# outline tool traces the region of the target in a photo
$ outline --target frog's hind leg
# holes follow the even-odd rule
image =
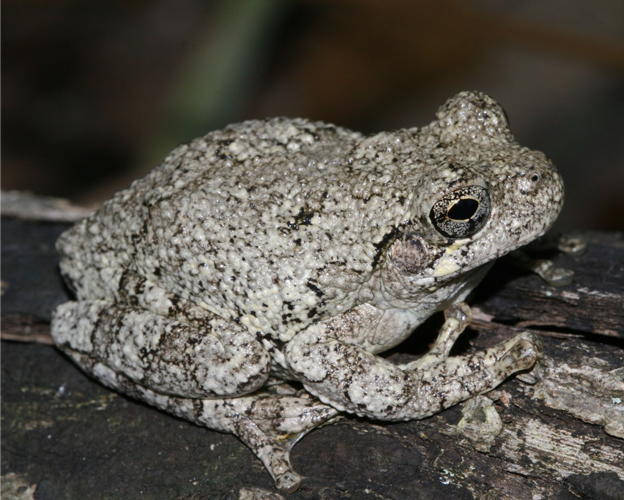
[[[158,393],[135,382],[89,356],[75,352],[73,356],[76,362],[87,372],[108,386],[132,397],[141,400],[179,417],[215,430],[234,434],[253,451],[262,462],[273,478],[278,489],[288,492],[293,492],[300,486],[301,476],[294,471],[290,463],[290,452],[296,443],[311,430],[337,415],[338,411],[332,407],[321,403],[315,398],[304,391],[297,392],[293,390],[286,394],[278,394],[271,390],[262,390],[248,396],[225,399],[202,399],[180,398]]]
[[[205,317],[187,321],[162,315],[140,307],[99,300],[90,301],[68,302],[58,307],[52,321],[52,336],[57,345],[81,365],[82,354],[94,359],[134,381],[155,391],[180,397],[201,398],[215,398],[232,397],[250,393],[264,385],[270,372],[270,355],[258,340],[233,321],[221,318],[204,311]]]

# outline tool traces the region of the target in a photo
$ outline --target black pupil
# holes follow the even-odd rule
[[[460,221],[465,220],[469,220],[477,211],[480,203],[476,200],[471,198],[465,198],[461,199],[457,202],[448,210],[447,215],[450,219]]]

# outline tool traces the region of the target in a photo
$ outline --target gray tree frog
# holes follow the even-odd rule
[[[450,348],[472,318],[465,299],[486,273],[493,260],[542,235],[554,221],[563,203],[563,184],[555,168],[544,154],[518,145],[511,134],[503,109],[491,98],[478,92],[462,92],[445,103],[429,126],[367,136],[326,123],[281,118],[235,124],[176,148],[157,169],[117,194],[94,213],[63,234],[58,241],[62,273],[78,300],[59,306],[52,323],[53,341],[83,369],[105,385],[211,429],[234,433],[260,458],[282,491],[295,491],[302,479],[290,466],[289,451],[298,437],[342,411],[386,422],[425,418],[470,397],[489,391],[515,372],[530,369],[541,357],[541,343],[527,332],[487,350],[470,355],[449,357]],[[432,351],[416,361],[399,367],[376,355],[404,341],[426,318],[441,310],[447,317]],[[273,383],[277,379],[299,381],[305,390],[287,390]]]

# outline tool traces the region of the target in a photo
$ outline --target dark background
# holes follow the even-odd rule
[[[547,153],[559,167],[566,182],[567,202],[556,229],[623,230],[624,198],[624,3],[620,0],[454,0],[424,1],[372,0],[298,1],[252,0],[211,1],[191,0],[112,1],[82,0],[5,0],[2,4],[2,175],[2,189],[26,189],[38,194],[68,197],[75,202],[93,207],[160,162],[168,151],[178,144],[234,121],[280,115],[317,119],[368,132],[428,124],[440,104],[459,91],[468,89],[488,92],[505,107],[518,141]]]

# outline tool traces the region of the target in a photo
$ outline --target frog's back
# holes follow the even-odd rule
[[[283,337],[324,316],[332,315],[353,305],[353,291],[371,276],[383,249],[405,216],[412,181],[401,179],[406,191],[394,186],[397,177],[387,170],[397,164],[390,147],[385,150],[366,146],[361,135],[338,127],[301,120],[276,119],[246,122],[209,134],[173,151],[162,165],[118,194],[95,213],[63,235],[58,244],[62,257],[62,270],[82,298],[114,298],[122,273],[129,268],[163,287],[220,315],[235,317],[254,328],[278,333]]]

